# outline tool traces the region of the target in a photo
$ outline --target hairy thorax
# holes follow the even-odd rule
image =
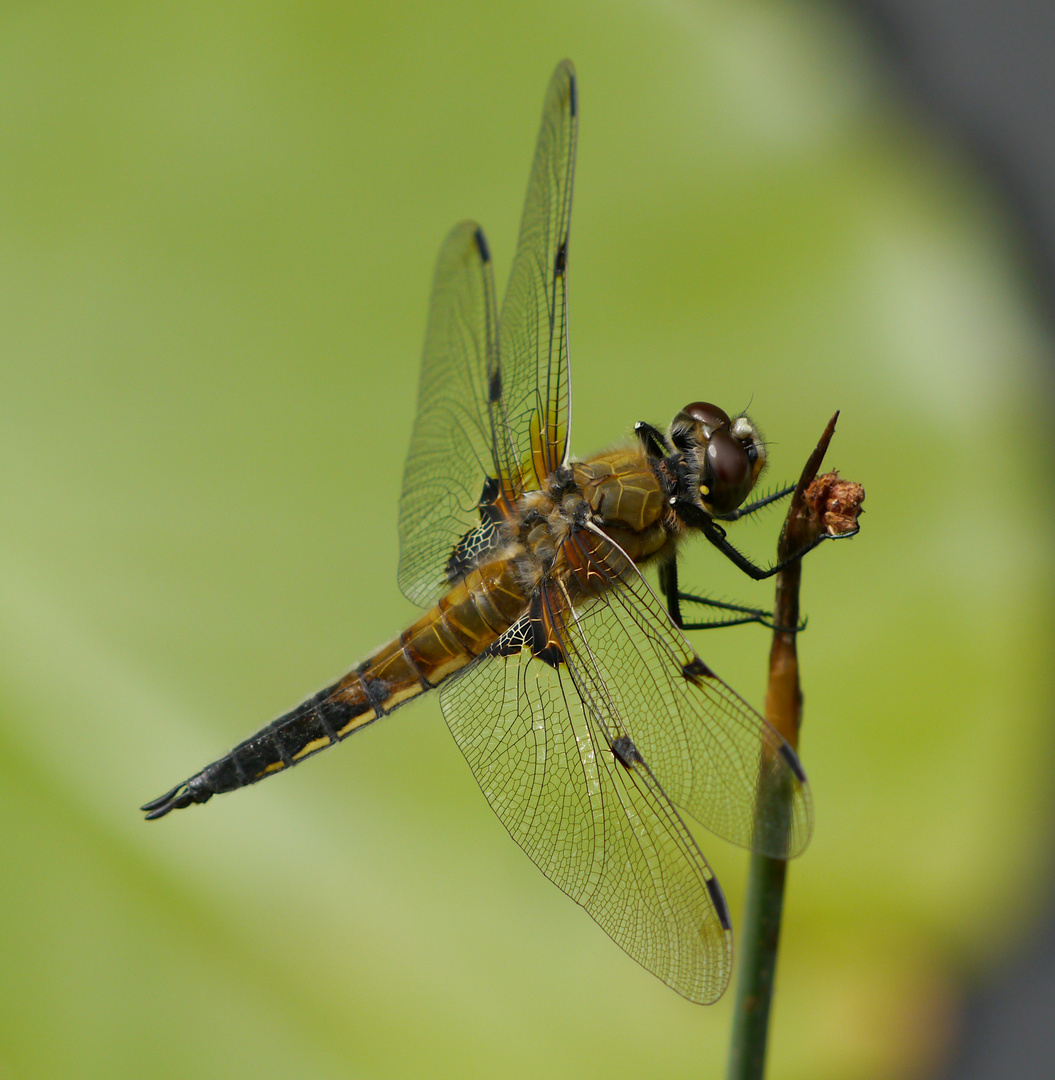
[[[576,592],[590,591],[587,553],[597,550],[597,541],[588,526],[598,526],[634,563],[643,564],[669,550],[682,528],[671,510],[663,488],[646,454],[635,447],[613,449],[554,470],[543,489],[524,493],[513,516],[506,524],[509,540],[505,555],[515,560],[523,587],[532,591],[545,578],[565,579]]]

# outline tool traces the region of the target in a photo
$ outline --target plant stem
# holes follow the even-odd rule
[[[728,1073],[729,1080],[759,1080],[763,1077],[787,869],[787,862],[752,853],[743,923],[731,1049]],[[771,650],[765,718],[796,750],[802,706],[796,647],[796,628],[799,623],[799,589],[801,578],[801,560],[797,559],[777,573],[774,621],[775,628]],[[834,415],[804,469],[792,499],[778,545],[778,561],[783,562],[797,551],[804,551],[823,529],[815,503],[806,497],[834,431],[838,414]],[[757,814],[768,821],[787,815],[789,806],[783,792],[778,792],[769,798],[760,798]]]

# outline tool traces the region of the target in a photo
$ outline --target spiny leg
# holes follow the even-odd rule
[[[714,516],[716,520],[727,521],[736,521],[774,503],[794,492],[796,488],[792,485],[774,492],[764,497],[728,513]]]
[[[682,630],[706,629],[711,627],[739,625],[754,622],[772,628],[772,612],[711,599],[682,591],[679,586],[677,564],[674,558],[659,567],[659,580],[660,588],[666,598],[668,613],[675,624]],[[681,608],[681,603],[696,604],[735,613],[729,617],[705,621],[685,622]]]
[[[725,531],[709,515],[701,515],[698,525],[704,536],[736,566],[754,580],[763,580],[772,576],[801,558],[825,540],[838,538],[822,532],[807,545],[790,557],[766,568],[761,567],[739,551],[727,540]]]
[[[717,521],[730,521],[751,513],[788,494],[792,489],[783,489],[743,508],[725,515],[711,515],[690,504],[687,509],[682,503],[683,519],[699,528],[706,538],[736,566],[755,580],[762,580],[772,576],[799,560],[825,540],[848,539],[859,531],[857,520],[864,491],[856,485],[848,485],[856,490],[831,499],[831,493],[822,487],[818,497],[823,496],[826,504],[823,508],[813,505],[818,530],[811,540],[788,557],[766,568],[761,567],[737,550],[727,539],[725,531]],[[836,474],[830,474],[828,488],[831,489],[831,478],[837,479]]]
[[[783,627],[776,627],[771,611],[701,596],[681,590],[678,584],[678,574],[676,561],[672,559],[660,566],[659,575],[660,587],[667,599],[667,608],[672,620],[682,630],[699,630],[717,627],[742,625],[750,623],[757,623],[770,629],[788,630]],[[683,603],[708,607],[732,613],[728,616],[702,621],[685,621],[681,609]],[[806,622],[805,617],[795,630],[805,630]]]

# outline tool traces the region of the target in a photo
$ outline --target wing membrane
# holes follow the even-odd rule
[[[620,581],[574,611],[563,605],[556,607],[553,620],[577,689],[612,741],[627,737],[670,800],[719,837],[774,858],[791,858],[806,848],[812,828],[812,807],[808,786],[796,756],[782,737],[699,659],[632,562],[611,539],[599,533],[581,532],[567,541],[582,546],[582,556],[599,579]]]
[[[539,487],[567,455],[569,388],[567,325],[567,253],[577,129],[577,100],[575,72],[570,62],[564,61],[554,72],[548,88],[521,221],[518,245],[499,323],[499,354],[502,377],[501,413],[511,441],[502,448],[504,470],[511,476],[519,475],[524,488]]]
[[[400,556],[397,581],[407,598],[428,606],[449,585],[448,562],[458,543],[483,525],[478,509],[486,477],[494,473],[494,447],[491,421],[487,411],[488,386],[496,359],[496,325],[493,271],[482,232],[473,222],[462,222],[448,235],[437,262],[419,387],[418,410],[405,469],[399,516]]]
[[[567,60],[554,71],[547,92],[522,218],[517,251],[498,328],[492,266],[482,232],[472,223],[459,224],[447,238],[437,263],[420,383],[418,408],[400,503],[400,588],[411,600],[424,606],[434,601],[455,578],[498,541],[496,524],[523,490],[538,487],[566,457],[569,399],[566,311],[567,244],[577,123],[575,74]]]
[[[522,622],[503,635],[495,649],[508,655],[485,656],[440,692],[444,715],[489,802],[514,839],[553,882],[586,910],[622,949],[667,984],[694,1002],[712,1002],[725,990],[731,966],[731,940],[724,900],[705,860],[680,817],[645,770],[628,770],[615,759],[592,711],[585,708],[566,669],[548,665],[530,654],[531,631]]]

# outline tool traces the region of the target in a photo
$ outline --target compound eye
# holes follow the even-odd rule
[[[703,498],[715,514],[724,514],[736,509],[746,497],[754,483],[753,464],[746,448],[725,429],[719,429],[711,435],[706,451],[706,464],[701,492]]]
[[[705,431],[708,435],[717,428],[729,428],[731,421],[725,410],[719,408],[709,402],[694,402],[681,410],[703,425]]]
[[[703,425],[708,436],[716,429],[721,427],[728,428],[731,423],[729,416],[721,409],[715,405],[703,401],[691,403],[681,411]]]

